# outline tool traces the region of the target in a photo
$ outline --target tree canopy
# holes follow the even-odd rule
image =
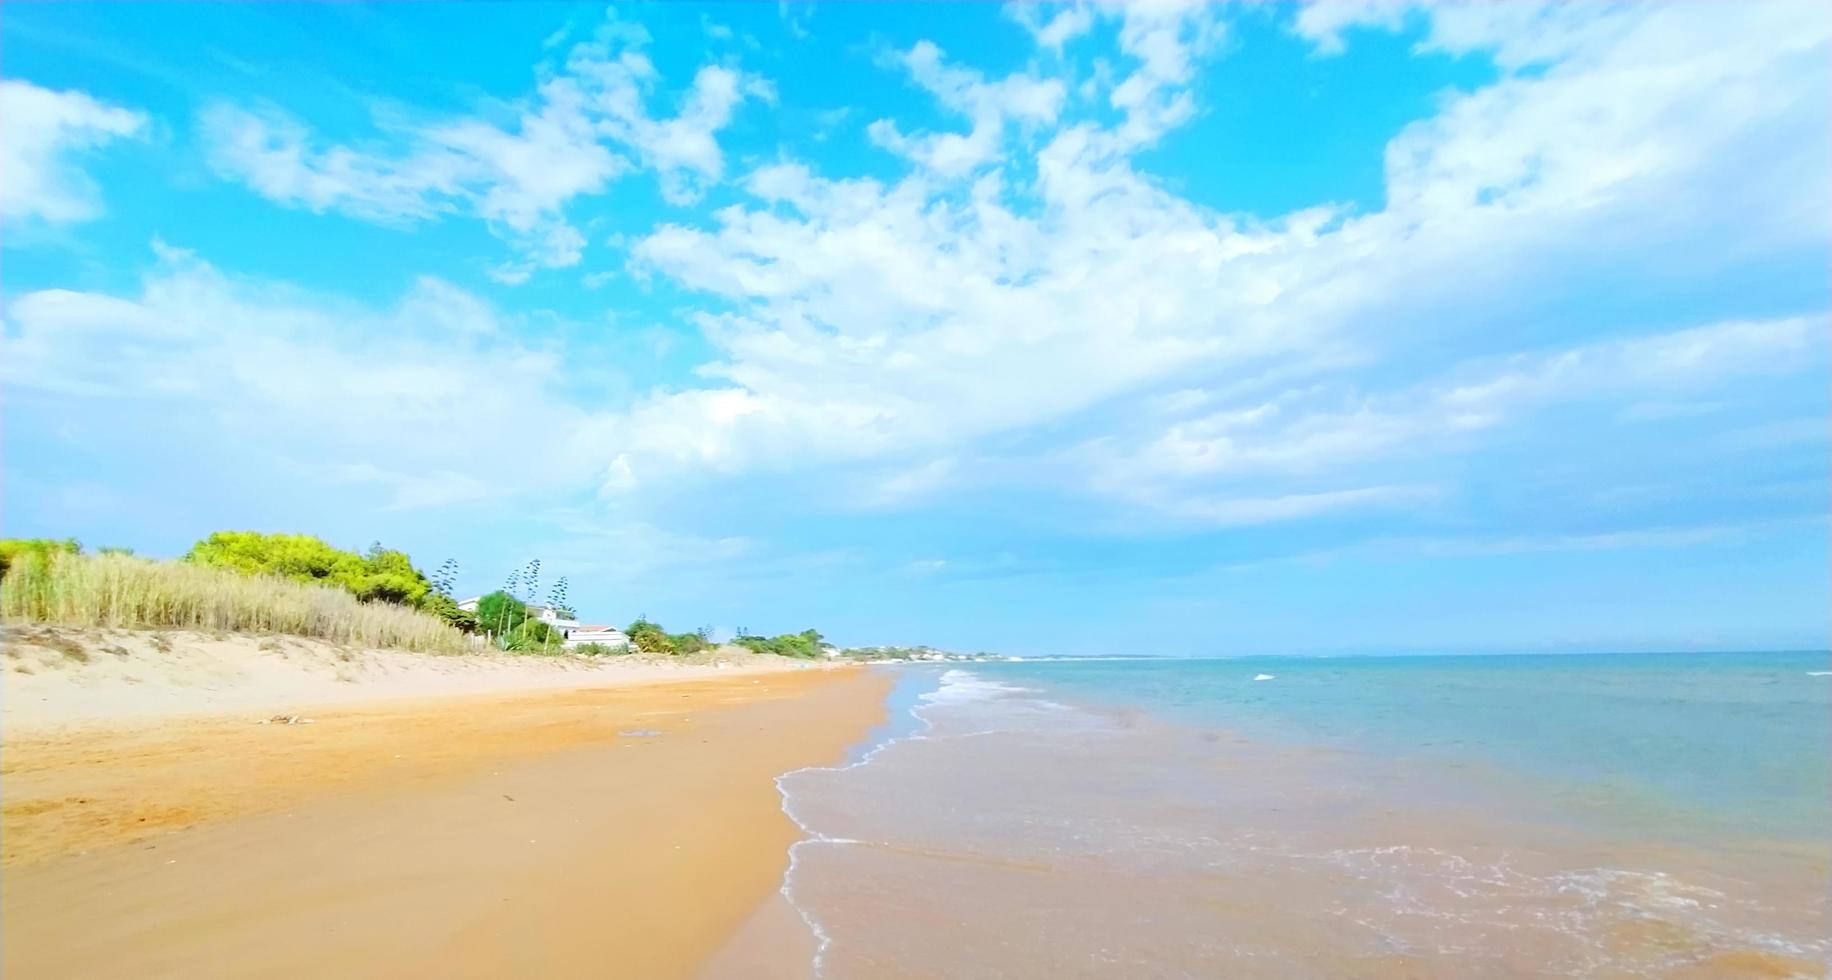
[[[406,553],[374,543],[364,554],[340,549],[312,535],[239,531],[216,531],[194,545],[183,559],[194,564],[233,569],[248,574],[266,574],[297,581],[316,582],[344,589],[365,601],[389,603],[422,609],[467,632],[476,629],[476,620],[456,606],[450,596],[436,589],[430,579],[414,565]]]
[[[769,653],[783,656],[810,659],[821,656],[826,645],[824,637],[817,630],[809,629],[795,634],[783,634],[769,638],[745,635],[737,637],[733,642],[759,653]]]

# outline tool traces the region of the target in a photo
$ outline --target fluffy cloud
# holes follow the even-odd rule
[[[229,278],[192,258],[169,253],[137,297],[43,290],[9,307],[8,382],[42,390],[261,406],[326,446],[325,477],[388,485],[401,505],[451,503],[498,489],[595,485],[624,500],[718,477],[801,470],[857,507],[910,507],[964,479],[1021,481],[1202,525],[1225,526],[1427,505],[1450,490],[1372,465],[1454,453],[1562,405],[1680,405],[1825,360],[1821,319],[1585,324],[1539,333],[1495,323],[1607,259],[1623,278],[1656,275],[1677,258],[1706,273],[1826,241],[1828,17],[1798,5],[1468,5],[1420,10],[1394,3],[1316,3],[1290,21],[1325,56],[1364,30],[1423,24],[1425,48],[1492,58],[1494,83],[1441,95],[1437,110],[1386,145],[1384,204],[1367,210],[1327,202],[1268,220],[1218,212],[1187,199],[1145,170],[1137,155],[1200,109],[1199,69],[1224,35],[1221,7],[1168,1],[1018,11],[1041,50],[1025,68],[999,78],[952,61],[927,41],[887,58],[966,131],[933,131],[879,119],[869,137],[911,162],[900,178],[859,179],[786,158],[738,176],[739,203],[656,227],[629,242],[632,271],[705,299],[689,317],[715,352],[683,386],[656,386],[627,405],[570,404],[559,391],[558,350],[512,340],[500,314],[447,282],[422,281],[393,310],[357,310]],[[395,146],[331,145],[271,109],[217,106],[204,119],[218,166],[278,202],[388,222],[475,215],[518,249],[500,279],[576,262],[585,239],[565,218],[568,205],[638,168],[655,171],[667,198],[687,202],[729,175],[717,137],[745,101],[773,98],[769,84],[723,65],[702,67],[668,113],[652,108],[663,85],[636,29],[613,26],[542,71],[538,90],[508,119],[426,121],[387,132]],[[365,420],[391,416],[512,436],[531,431],[560,465],[505,477],[450,449],[393,438]],[[1096,38],[1112,41],[1111,58],[1090,67],[1058,53]],[[1408,359],[1405,345],[1452,352]]]
[[[1000,157],[1007,121],[1026,128],[1054,123],[1068,91],[1066,85],[1058,79],[1045,79],[1018,73],[996,82],[988,82],[981,73],[945,64],[941,50],[927,40],[890,59],[948,110],[971,119],[972,127],[968,134],[946,133],[905,136],[891,119],[878,119],[867,130],[874,142],[912,160],[943,177],[961,177]]]
[[[1209,5],[1162,3],[1097,9],[1132,65],[1106,96],[1120,120],[1105,124],[1085,105],[1038,98],[1029,117],[1042,140],[1033,176],[1011,164],[1004,130],[1013,91],[1032,92],[1053,79],[1034,70],[993,82],[920,44],[898,60],[946,109],[976,120],[970,134],[910,137],[889,129],[874,134],[919,164],[898,182],[827,177],[798,162],[772,164],[745,178],[754,205],[721,209],[708,225],[663,225],[632,248],[638,269],[712,296],[724,306],[698,321],[721,355],[701,369],[705,387],[654,394],[620,420],[610,487],[628,489],[684,472],[863,463],[917,474],[986,440],[1132,415],[1129,406],[1166,389],[1248,393],[1380,364],[1414,321],[1492,352],[1533,345],[1487,336],[1469,308],[1497,309],[1581,271],[1591,253],[1633,268],[1679,249],[1707,267],[1826,241],[1823,220],[1805,220],[1829,199],[1822,68],[1832,23],[1802,5],[1426,10],[1428,47],[1489,53],[1503,73],[1492,86],[1443,97],[1440,113],[1403,131],[1387,147],[1387,206],[1365,214],[1327,204],[1265,222],[1216,213],[1180,198],[1134,167],[1133,154],[1193,111],[1195,64],[1222,32]],[[1414,485],[1346,485],[1330,479],[1238,489],[1238,500],[1208,499],[1182,482],[1177,455],[1242,465],[1407,452],[1447,431],[1480,431],[1542,402],[1590,396],[1586,385],[1645,391],[1662,387],[1652,367],[1702,344],[1719,370],[1726,350],[1769,356],[1816,327],[1808,320],[1714,327],[1533,356],[1473,387],[1402,386],[1359,407],[1280,406],[1265,439],[1234,443],[1226,417],[1171,417],[1113,457],[1139,467],[1129,477],[1135,501],[1222,524],[1403,503],[1429,494]],[[1328,48],[1348,26],[1397,26],[1411,14],[1380,4],[1303,11],[1294,26]],[[1090,82],[1064,66],[1064,91],[1086,93]],[[1094,467],[1090,488],[1110,493],[1115,481]],[[964,193],[939,177],[972,174]],[[1422,398],[1426,414],[1400,409]]]
[[[149,123],[144,113],[105,103],[79,91],[54,91],[16,80],[0,81],[0,219],[41,221],[56,224],[88,220],[100,215],[102,208],[94,183],[74,164],[73,157],[113,141],[141,135]]]
[[[370,310],[269,283],[236,280],[184,251],[159,246],[159,262],[133,297],[49,288],[20,295],[6,307],[7,334],[0,346],[0,378],[13,393],[117,402],[130,414],[144,405],[168,404],[207,418],[226,436],[252,448],[251,465],[297,465],[322,481],[379,485],[395,507],[434,506],[586,481],[605,449],[593,446],[591,416],[555,398],[562,381],[558,357],[517,338],[516,324],[470,294],[439,279],[421,279],[390,309]],[[495,444],[544,459],[540,467],[500,466],[474,449]]]
[[[499,270],[497,278],[510,282],[525,280],[534,267],[567,267],[580,261],[586,239],[564,217],[568,201],[602,192],[611,181],[640,167],[656,172],[669,201],[693,201],[706,182],[721,178],[724,158],[715,138],[744,100],[774,97],[767,83],[727,67],[708,65],[696,74],[673,115],[654,116],[648,106],[660,79],[643,51],[648,38],[640,28],[611,21],[591,40],[573,46],[560,64],[542,67],[536,91],[516,110],[509,126],[474,117],[393,126],[383,146],[324,145],[307,127],[277,109],[218,104],[204,112],[200,126],[216,170],[276,202],[317,211],[333,210],[379,222],[412,222],[450,213],[474,214],[515,247],[522,259]]]

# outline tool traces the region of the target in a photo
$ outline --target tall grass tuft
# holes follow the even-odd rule
[[[469,649],[465,635],[432,616],[402,606],[361,602],[345,590],[179,562],[160,562],[116,554],[25,553],[15,557],[0,583],[0,620],[73,626],[142,629],[162,628],[288,634],[368,647],[385,647],[425,652],[458,653]]]

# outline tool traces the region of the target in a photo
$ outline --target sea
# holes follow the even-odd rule
[[[1832,954],[1832,671],[1827,653],[1727,653],[1005,661],[893,666],[890,721],[839,766],[802,769],[779,778],[785,809],[806,835],[793,849],[781,895],[811,936],[809,974],[820,978],[1309,977],[1825,977]]]

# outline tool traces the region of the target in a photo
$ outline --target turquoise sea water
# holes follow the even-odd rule
[[[1045,661],[974,664],[972,673],[1076,702],[1136,709],[1178,722],[1229,729],[1250,737],[1299,744],[1321,743],[1380,754],[1471,765],[1579,786],[1615,790],[1627,799],[1713,819],[1748,833],[1823,836],[1832,824],[1832,677],[1825,652],[1754,652],[1750,653],[1627,654]]]
[[[1826,653],[1747,653],[978,662],[897,666],[889,721],[843,765],[799,770],[780,778],[786,812],[803,830],[781,892],[815,938],[814,977],[918,976],[1153,977],[1827,976],[1832,914],[1824,885],[1832,862],[1832,677]]]

